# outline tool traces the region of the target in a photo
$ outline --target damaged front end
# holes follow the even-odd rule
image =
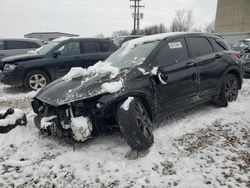
[[[34,111],[37,115],[34,120],[37,128],[43,133],[62,139],[73,139],[77,141],[82,142],[92,137],[93,125],[94,120],[92,116],[86,106],[86,101],[84,105],[82,101],[75,102],[71,102],[73,103],[63,105],[58,107],[52,106],[36,99],[32,100],[32,107]]]

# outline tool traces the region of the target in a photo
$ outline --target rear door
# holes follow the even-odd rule
[[[193,102],[194,99],[198,92],[197,73],[195,65],[193,61],[190,57],[188,51],[185,38],[181,37],[166,42],[161,48],[155,60],[158,66],[158,72],[157,76],[158,82],[156,85],[156,94],[158,110],[162,112],[166,111],[171,112],[181,108]]]
[[[224,55],[222,46],[218,45],[214,39],[209,40],[209,38],[200,36],[189,36],[187,39],[191,55],[194,59],[199,73],[199,95],[201,99],[207,98],[212,96],[210,95],[214,95],[218,81],[222,73],[225,68],[226,64],[221,63],[222,58],[223,60]],[[212,42],[216,44],[213,48]]]

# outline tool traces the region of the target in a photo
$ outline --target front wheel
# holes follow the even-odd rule
[[[42,71],[38,70],[34,70],[32,71],[27,74],[26,75],[24,81],[24,85],[26,89],[31,90],[37,90],[42,88],[46,86],[50,81],[49,76],[45,73]]]
[[[117,113],[117,118],[120,129],[123,136],[130,147],[135,150],[142,151],[147,149],[151,147],[154,141],[154,137],[152,131],[152,124],[147,110],[143,103],[140,100],[136,98],[131,98],[133,99],[129,104],[127,108],[124,108],[124,104],[118,106]],[[128,102],[127,100],[125,103]]]
[[[239,85],[238,80],[236,76],[232,74],[228,74],[225,78],[221,89],[220,95],[218,97],[214,98],[213,102],[218,106],[226,107],[230,101],[231,102],[236,101],[238,95]]]

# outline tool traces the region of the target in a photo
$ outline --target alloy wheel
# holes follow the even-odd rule
[[[237,80],[232,77],[233,78],[228,79],[225,85],[225,97],[228,102],[231,102],[236,100],[237,99],[238,91],[238,85]]]
[[[152,132],[150,130],[152,126],[152,124],[149,118],[148,114],[146,110],[141,103],[136,103],[135,106],[135,113],[137,114],[135,114],[137,122],[138,125],[140,129],[145,137],[151,139],[153,136]]]
[[[42,75],[40,74],[35,74],[31,76],[29,80],[29,84],[30,86],[33,90],[37,90],[46,86],[47,82],[46,78]]]

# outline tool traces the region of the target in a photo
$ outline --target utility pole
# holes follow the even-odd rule
[[[140,9],[145,7],[144,5],[140,5],[140,2],[143,0],[129,0],[133,2],[133,3],[134,4],[129,7],[133,8],[134,12],[132,14],[134,21],[134,25],[133,34],[136,35],[134,34],[139,34],[140,26],[140,20],[143,19],[143,15],[145,14],[141,13],[140,14]]]

